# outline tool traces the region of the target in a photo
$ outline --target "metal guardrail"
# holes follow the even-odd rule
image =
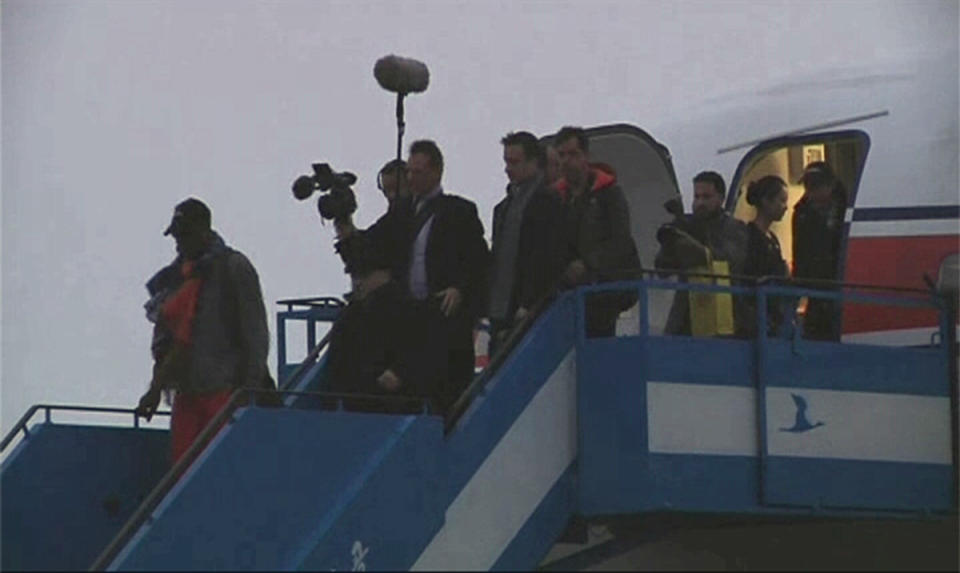
[[[234,391],[228,402],[215,417],[211,420],[189,448],[157,484],[117,534],[87,570],[94,571],[105,570],[142,525],[150,520],[153,512],[185,472],[199,456],[210,442],[233,416],[237,409],[248,405],[252,396],[272,394],[271,390],[241,388]],[[306,392],[286,390],[280,390],[279,394],[312,397],[334,402],[336,411],[342,409],[344,400],[369,400],[384,404],[392,404],[406,406],[405,411],[419,410],[424,413],[429,410],[425,398],[411,397],[398,397],[320,392]]]
[[[319,352],[329,339],[329,331],[319,344],[316,340],[315,326],[317,322],[334,322],[342,309],[345,305],[344,301],[334,297],[310,297],[308,298],[286,299],[277,301],[277,304],[286,305],[287,309],[277,313],[276,327],[277,331],[277,374],[278,380],[286,388],[290,387],[289,382],[293,375],[301,372],[299,367],[287,380],[283,380],[288,367],[287,358],[286,325],[288,320],[306,320],[306,328],[307,358],[299,364],[303,368],[309,359],[311,365],[315,362]],[[307,307],[303,310],[294,310],[294,307]]]
[[[889,285],[875,285],[816,279],[796,279],[778,276],[757,277],[732,274],[723,274],[675,269],[640,268],[617,271],[611,274],[614,280],[583,286],[589,292],[622,291],[632,288],[640,289],[639,284],[631,288],[630,283],[645,279],[646,287],[661,289],[718,292],[744,295],[757,294],[759,290],[774,296],[804,296],[818,298],[842,299],[860,303],[891,304],[902,306],[933,306],[941,309],[945,307],[936,291]],[[487,367],[477,375],[447,412],[445,419],[445,430],[450,432],[473,400],[482,391],[526,334],[539,316],[559,294],[556,287],[548,296],[543,298],[522,321],[516,325]],[[917,295],[916,299],[893,298],[874,295],[842,294],[851,289]],[[684,282],[690,278],[722,279],[734,284],[718,285]],[[664,278],[650,280],[645,277],[667,277],[676,275],[680,281],[671,281]],[[765,294],[759,294],[758,307],[765,304]],[[758,313],[758,320],[766,313]]]
[[[139,418],[136,414],[135,409],[125,408],[108,407],[65,405],[38,404],[30,407],[3,439],[0,443],[0,451],[4,451],[20,431],[24,432],[24,437],[29,437],[29,430],[27,425],[38,411],[44,410],[45,423],[52,423],[51,416],[51,411],[67,411],[99,413],[129,414],[133,416],[133,428],[140,428]],[[158,411],[153,414],[160,416],[170,416],[170,411]]]
[[[875,290],[923,295],[924,299],[907,303],[939,306],[938,294],[929,290],[889,286],[853,284],[836,281],[802,281],[780,277],[748,277],[658,269],[639,269],[619,273],[617,282],[586,286],[585,291],[640,289],[641,285],[630,286],[622,281],[636,281],[650,275],[658,276],[677,275],[684,279],[693,277],[745,281],[765,287],[759,290],[778,294],[781,290],[795,297],[800,292],[819,297],[861,299],[865,297],[848,297],[837,291],[850,289]],[[90,570],[102,570],[108,566],[133,535],[148,519],[159,503],[237,409],[248,404],[249,397],[269,393],[263,390],[238,389],[231,396],[229,402],[205,428],[187,451],[161,480],[117,535],[92,564]],[[480,394],[535,322],[558,295],[556,290],[536,304],[528,315],[515,326],[483,372],[477,375],[445,414],[445,431],[450,432],[476,396]],[[314,347],[277,392],[289,396],[312,396],[341,403],[344,398],[366,399],[384,402],[401,402],[422,401],[424,413],[430,411],[424,399],[297,391],[291,390],[317,361],[330,339],[331,331]],[[757,291],[753,286],[723,286],[662,280],[652,280],[641,287],[728,292],[746,292]],[[295,305],[334,309],[338,312],[343,302],[329,297],[280,300],[277,304],[287,304],[290,311]],[[79,407],[34,406],[21,420],[12,433],[24,429],[26,421],[40,408],[87,409]],[[91,408],[86,410],[133,414],[135,410],[114,408]],[[870,302],[891,302],[887,297],[869,296],[865,299]],[[12,437],[8,436],[3,443],[4,448]]]

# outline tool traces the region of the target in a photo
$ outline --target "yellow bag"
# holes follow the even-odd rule
[[[732,295],[728,292],[721,293],[690,290],[689,295],[689,300],[691,335],[699,336],[733,335],[734,329]],[[729,277],[729,263],[725,261],[714,261],[710,259],[707,267],[695,268],[694,272],[709,273]],[[724,286],[730,286],[730,278],[690,277],[690,282],[694,283]]]

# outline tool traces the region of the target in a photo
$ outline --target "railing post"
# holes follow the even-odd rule
[[[639,292],[638,300],[640,305],[638,310],[639,320],[640,322],[638,332],[644,337],[649,336],[650,327],[649,324],[649,314],[648,291],[647,285],[645,280],[641,279],[640,284],[638,288]]]
[[[759,285],[755,287],[756,297],[756,305],[757,331],[755,336],[754,371],[756,378],[755,382],[756,400],[756,416],[758,444],[758,503],[762,506],[765,496],[765,477],[767,470],[766,402],[766,391],[767,325],[767,298],[764,286]]]
[[[286,323],[285,312],[282,311],[277,313],[277,371],[278,387],[282,387],[285,380],[283,379],[286,366]]]
[[[316,345],[316,319],[311,316],[311,317],[307,319],[307,344],[306,353],[308,354]]]

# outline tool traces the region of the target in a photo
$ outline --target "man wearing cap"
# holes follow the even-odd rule
[[[266,366],[269,338],[264,305],[257,273],[247,257],[226,245],[223,240],[211,227],[210,209],[201,200],[189,198],[176,206],[171,223],[163,234],[172,236],[176,243],[177,256],[171,264],[158,271],[146,284],[151,299],[145,304],[148,319],[154,323],[152,351],[155,362],[150,387],[139,402],[136,413],[150,420],[158,405],[162,391],[175,391],[171,422],[171,442],[173,463],[180,458],[210,421],[227,402],[235,389],[243,387],[260,389],[274,385]]]
[[[806,191],[795,207],[792,221],[794,278],[821,281],[836,281],[838,277],[840,251],[846,205],[846,195],[842,185],[827,162],[818,161],[808,165],[800,180]],[[809,297],[803,321],[804,338],[823,340],[839,340],[840,335],[839,324],[840,304],[832,299]],[[809,285],[821,287],[831,290],[828,285]]]

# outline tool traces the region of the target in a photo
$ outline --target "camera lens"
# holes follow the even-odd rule
[[[297,178],[293,184],[292,188],[295,198],[302,201],[310,197],[314,190],[314,182],[312,177],[304,175]]]

